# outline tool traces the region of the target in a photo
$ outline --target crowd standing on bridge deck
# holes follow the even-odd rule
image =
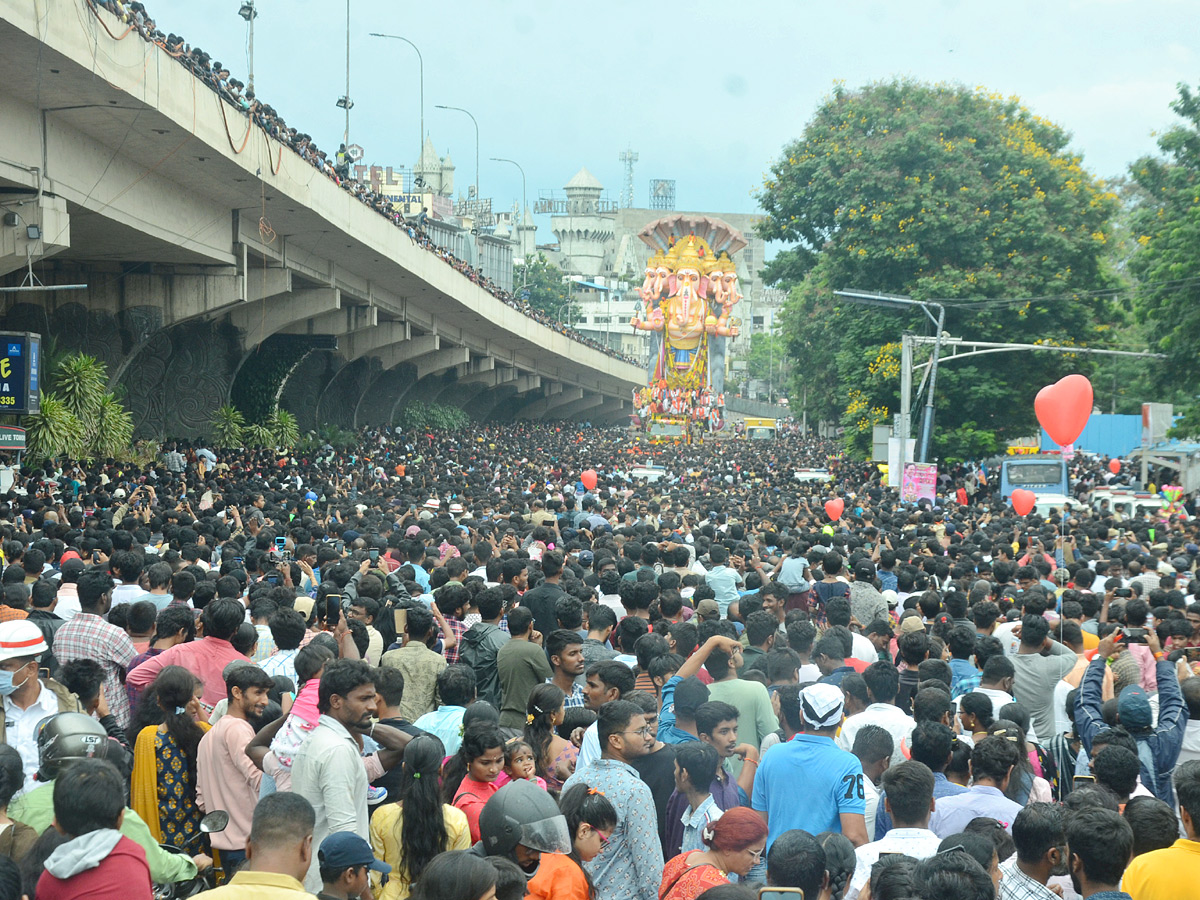
[[[398,899],[743,900],[761,883],[844,899],[1200,898],[1200,603],[1200,532],[1191,515],[1125,520],[1081,502],[1046,519],[1015,516],[980,469],[952,469],[935,504],[902,505],[873,468],[843,460],[829,443],[785,427],[778,440],[630,447],[627,432],[563,424],[480,426],[454,432],[362,431],[356,450],[296,454],[174,446],[157,466],[67,464],[22,474],[0,504],[0,691],[6,707],[0,749],[0,898],[148,898],[152,883],[196,891],[220,879],[213,897],[368,896]],[[648,455],[666,471],[655,484],[629,477]],[[1101,466],[1079,461],[1076,484],[1099,483]],[[831,483],[797,480],[800,468],[826,467]],[[845,513],[831,522],[822,504],[836,495]],[[587,468],[599,473],[593,490],[578,480]]]
[[[461,274],[506,304],[563,335],[592,349],[637,365],[641,362],[619,352],[530,305],[527,301],[500,287],[484,274],[481,268],[472,266],[434,242],[424,228],[426,213],[407,218],[391,200],[368,184],[351,177],[349,158],[344,143],[331,161],[327,152],[318,148],[310,135],[289,126],[273,107],[260,101],[241,81],[231,77],[230,70],[199,47],[191,47],[175,33],[163,34],[141,2],[118,0],[81,0],[91,7],[101,6],[115,15],[143,38],[178,60],[225,101],[252,119],[266,135],[287,145],[306,162],[407,233],[413,242],[435,254]]]

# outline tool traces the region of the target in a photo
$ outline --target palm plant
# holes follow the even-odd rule
[[[62,358],[53,374],[54,391],[70,411],[84,423],[108,392],[106,365],[90,355],[75,353]]]
[[[243,439],[247,447],[256,448],[273,448],[275,444],[275,437],[270,427],[265,424],[255,423],[245,427],[243,434]]]
[[[242,446],[244,438],[245,422],[243,414],[234,405],[226,404],[216,410],[210,422],[216,444],[223,448],[234,448]]]
[[[30,459],[44,460],[67,454],[75,455],[78,450],[81,430],[79,421],[63,400],[54,393],[42,394],[39,414],[25,419],[27,450]]]
[[[277,407],[265,423],[273,438],[275,446],[292,448],[298,443],[300,435],[297,418],[286,410]]]
[[[86,450],[90,456],[98,458],[118,458],[127,457],[132,450],[133,426],[132,414],[117,399],[113,394],[104,393],[91,412],[91,421],[85,424]]]

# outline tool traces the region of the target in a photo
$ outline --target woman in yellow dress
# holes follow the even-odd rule
[[[203,851],[196,840],[203,815],[195,799],[197,747],[210,726],[204,720],[199,698],[203,686],[197,677],[181,666],[167,666],[155,679],[151,695],[163,712],[163,724],[145,726],[136,737],[130,805],[147,824],[156,841],[198,853]]]
[[[445,753],[443,742],[433,734],[415,737],[404,750],[397,802],[385,804],[375,811],[370,824],[371,845],[377,857],[391,865],[392,869],[387,885],[374,884],[375,896],[381,900],[404,900],[410,896],[412,886],[432,859],[445,851],[469,849],[471,844],[468,820],[463,811],[442,802],[439,786],[439,778]]]

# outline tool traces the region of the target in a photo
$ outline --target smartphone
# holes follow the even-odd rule
[[[758,890],[758,900],[804,900],[805,896],[803,889],[792,887],[764,887]]]
[[[271,572],[266,575],[264,580],[277,587],[281,581],[280,575],[276,572]]]
[[[98,564],[100,561],[100,555],[101,555],[99,550],[93,550],[92,556],[92,560],[93,564]]]
[[[1073,778],[1073,784],[1076,786],[1083,784],[1096,784],[1096,777],[1093,775],[1075,775]]]
[[[275,545],[277,552],[282,553],[286,546],[287,541],[286,537],[275,537]]]
[[[335,544],[335,548],[338,553],[341,554],[344,552],[344,541],[339,539]]]
[[[1127,598],[1131,597],[1133,592],[1131,588],[1118,588],[1113,591],[1115,597]]]
[[[377,562],[379,558],[379,550],[376,548],[372,548],[368,550],[368,554],[369,558],[372,563]]]
[[[394,627],[398,638],[406,632],[407,624],[407,616],[408,610],[404,608],[397,608],[393,610],[394,623]]]
[[[327,626],[335,626],[340,620],[341,612],[342,594],[328,594],[326,601],[327,604],[325,620]]]

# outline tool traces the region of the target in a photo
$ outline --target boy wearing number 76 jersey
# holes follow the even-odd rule
[[[830,684],[815,684],[795,693],[787,691],[779,693],[781,711],[791,729],[798,732],[792,740],[772,747],[763,755],[754,780],[751,804],[768,825],[767,850],[778,836],[791,829],[801,829],[811,834],[839,830],[857,847],[868,842],[865,824],[865,796],[861,763],[853,754],[838,748],[834,739],[843,718],[843,695],[839,689]]]

